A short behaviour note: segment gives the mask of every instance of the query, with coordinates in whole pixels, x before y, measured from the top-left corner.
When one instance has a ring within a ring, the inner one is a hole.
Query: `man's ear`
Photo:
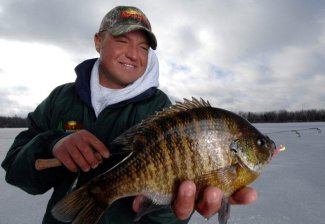
[[[100,34],[98,33],[97,32],[94,36],[94,41],[95,47],[97,52],[100,53],[100,49],[102,44],[102,38]]]

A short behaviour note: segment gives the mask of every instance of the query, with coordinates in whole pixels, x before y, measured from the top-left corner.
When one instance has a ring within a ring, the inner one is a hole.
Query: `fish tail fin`
[[[90,194],[86,186],[84,186],[73,192],[69,194],[55,205],[51,211],[53,216],[58,220],[62,222],[71,222],[74,224],[84,224],[97,223],[104,211],[107,207],[107,204],[97,200],[94,196]]]

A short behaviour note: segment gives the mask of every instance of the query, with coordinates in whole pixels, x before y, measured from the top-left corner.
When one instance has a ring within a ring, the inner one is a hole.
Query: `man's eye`
[[[139,45],[140,49],[147,51],[149,50],[149,45],[145,44],[141,44]]]
[[[127,43],[127,41],[125,40],[117,40],[117,42],[122,43]]]
[[[149,47],[142,47],[140,48],[146,51],[150,50],[149,49]]]

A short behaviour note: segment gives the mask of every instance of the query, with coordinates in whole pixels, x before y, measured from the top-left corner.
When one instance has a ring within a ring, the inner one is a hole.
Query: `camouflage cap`
[[[151,26],[149,21],[143,12],[139,9],[135,7],[129,6],[117,6],[107,13],[103,19],[99,28],[99,32],[106,31],[110,32],[114,36],[118,36],[131,31],[138,30],[143,30],[147,34],[149,42],[150,47],[155,50],[157,47],[157,42],[156,38],[151,29]]]

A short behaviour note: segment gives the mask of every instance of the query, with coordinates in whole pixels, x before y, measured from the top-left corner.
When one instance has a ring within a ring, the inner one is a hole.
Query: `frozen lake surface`
[[[259,179],[251,185],[260,193],[257,202],[251,205],[243,206],[232,206],[231,217],[228,223],[233,224],[321,224],[325,223],[325,179],[324,175],[325,165],[325,149],[324,145],[325,141],[325,122],[317,123],[296,123],[256,124],[256,127],[264,133],[279,132],[268,135],[274,140],[278,147],[281,143],[286,146],[286,150],[275,157],[268,167],[264,171]],[[3,169],[0,169],[0,187],[1,191],[0,198],[0,224],[34,224],[41,223],[42,218],[50,192],[44,195],[35,196],[29,195],[21,190],[6,183],[4,179],[5,173]],[[14,138],[21,129],[0,129],[0,161],[2,161]],[[205,221],[200,215],[194,214],[189,224],[217,224],[217,217],[213,217],[209,221]],[[298,130],[302,137],[299,137],[294,131],[284,132],[279,131]],[[320,133],[315,129],[309,128],[318,128],[322,131]]]

